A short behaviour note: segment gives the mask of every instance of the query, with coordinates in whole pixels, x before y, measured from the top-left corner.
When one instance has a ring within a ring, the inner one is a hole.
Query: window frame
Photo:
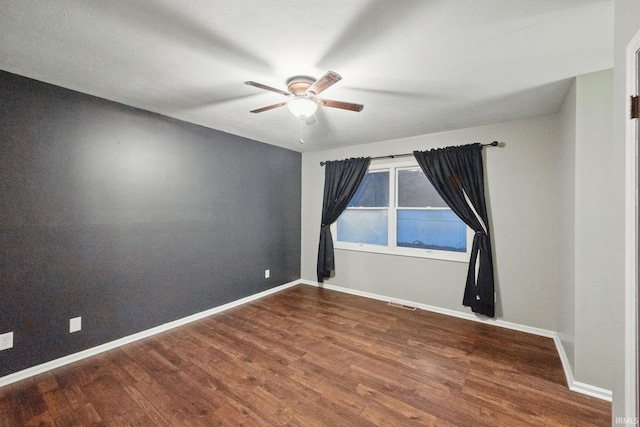
[[[402,169],[420,168],[416,160],[406,160],[388,159],[380,162],[372,161],[367,172],[389,171],[389,206],[385,208],[388,210],[388,241],[386,246],[370,244],[345,242],[337,240],[337,221],[331,224],[331,232],[334,237],[334,249],[402,256],[422,258],[469,263],[474,233],[472,229],[466,226],[466,252],[460,252],[397,246],[397,209],[414,209],[418,210],[424,208],[412,208],[398,207],[398,175],[397,170]],[[363,209],[384,209],[384,207],[355,207],[346,209],[352,210]],[[435,207],[431,209],[446,209],[448,208]]]

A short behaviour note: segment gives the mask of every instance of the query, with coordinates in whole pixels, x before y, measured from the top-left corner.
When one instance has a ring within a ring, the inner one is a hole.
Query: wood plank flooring
[[[609,426],[611,422],[611,403],[569,391],[553,340],[419,310],[410,311],[373,300],[304,285],[300,285],[259,300],[0,389],[0,425],[5,426],[306,426],[563,426]]]

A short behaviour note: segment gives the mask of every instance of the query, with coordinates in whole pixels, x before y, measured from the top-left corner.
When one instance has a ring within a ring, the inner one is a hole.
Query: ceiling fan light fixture
[[[294,98],[287,103],[287,107],[292,114],[298,117],[311,117],[316,111],[318,107],[317,103],[311,99],[303,96]]]

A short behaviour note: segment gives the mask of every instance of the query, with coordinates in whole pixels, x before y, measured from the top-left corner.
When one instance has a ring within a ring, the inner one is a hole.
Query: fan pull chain
[[[303,135],[304,126],[305,118],[306,117],[302,116],[300,118],[300,135],[299,142],[300,144],[304,144]]]

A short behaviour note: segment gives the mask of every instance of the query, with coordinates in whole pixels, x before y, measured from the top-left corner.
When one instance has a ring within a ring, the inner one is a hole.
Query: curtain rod
[[[413,156],[413,153],[405,153],[403,154],[398,154],[382,156],[373,157],[369,158],[372,160],[388,158],[394,159],[392,158],[402,157]],[[482,147],[486,147],[490,146],[494,147],[499,146],[499,142],[497,141],[493,141],[493,142],[485,144],[481,144]],[[326,162],[327,161],[321,161],[319,166],[324,166]]]

